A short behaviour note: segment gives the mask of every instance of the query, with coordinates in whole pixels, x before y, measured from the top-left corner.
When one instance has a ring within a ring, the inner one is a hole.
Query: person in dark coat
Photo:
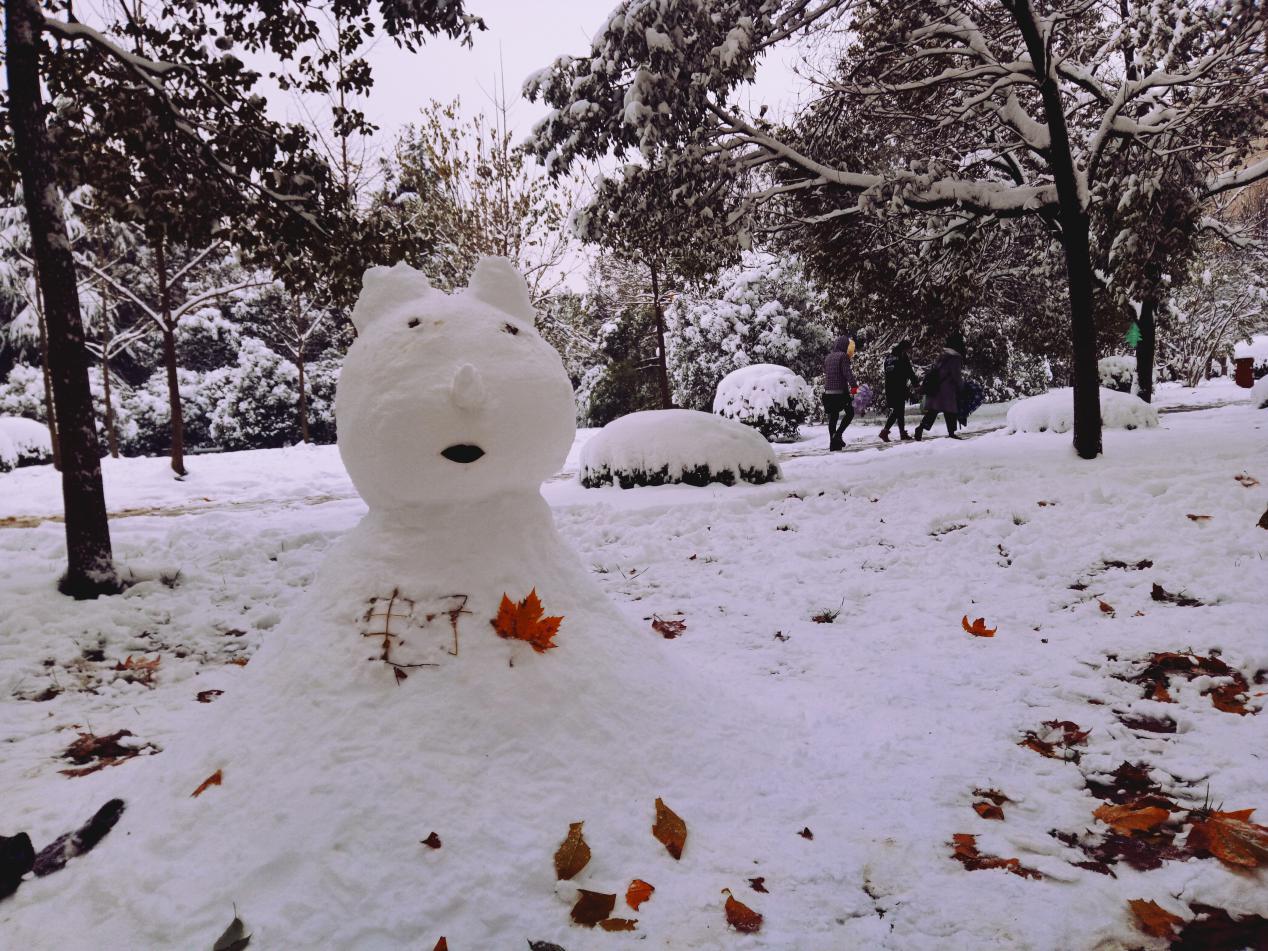
[[[939,412],[944,415],[949,437],[956,439],[962,438],[955,433],[958,413],[958,395],[962,380],[965,346],[963,338],[959,333],[953,333],[947,340],[944,348],[926,378],[924,407],[926,411],[914,434],[916,440],[920,440],[925,432],[932,426]]]
[[[888,442],[891,427],[897,422],[901,440],[905,441],[910,439],[905,426],[905,407],[910,386],[914,387],[920,384],[910,360],[909,353],[911,345],[910,340],[903,340],[894,347],[886,357],[884,363],[884,379],[886,403],[889,408],[889,414],[879,436],[882,441]]]
[[[825,382],[823,401],[828,423],[830,440],[829,451],[837,451],[844,448],[843,433],[854,417],[853,392],[857,391],[857,385],[851,366],[851,353],[853,342],[848,334],[836,338],[831,352],[826,356],[824,364]],[[839,418],[841,422],[839,429],[837,423]]]

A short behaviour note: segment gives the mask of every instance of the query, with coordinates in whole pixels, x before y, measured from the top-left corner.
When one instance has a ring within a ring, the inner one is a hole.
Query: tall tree
[[[739,225],[759,208],[796,191],[823,195],[824,214],[877,214],[913,208],[932,216],[919,238],[966,221],[1037,216],[1049,223],[1063,250],[1075,395],[1074,443],[1079,456],[1093,459],[1101,450],[1091,223],[1092,205],[1113,190],[1100,190],[1110,145],[1131,141],[1150,162],[1157,149],[1182,147],[1202,170],[1201,191],[1213,195],[1268,176],[1268,160],[1244,165],[1252,137],[1262,132],[1268,91],[1264,20],[1253,0],[1170,0],[1123,12],[1080,0],[1003,0],[985,5],[957,0],[779,0],[724,0],[706,5],[693,0],[666,0],[657,4],[624,2],[600,30],[588,55],[561,58],[527,82],[526,91],[554,108],[536,130],[532,148],[553,169],[566,169],[580,159],[639,151],[646,166],[662,169],[650,192],[691,212],[693,197],[742,183],[731,217]],[[814,31],[829,38],[822,46],[844,50],[826,65],[816,107],[785,130],[741,108],[737,88],[754,77],[759,57],[788,38]],[[857,119],[899,142],[902,162],[856,166],[838,156],[835,139],[816,135],[815,120],[834,115]],[[648,192],[649,182],[625,173],[617,189]],[[1137,65],[1135,80],[1124,73],[1125,57]],[[779,170],[779,182],[752,173]]]

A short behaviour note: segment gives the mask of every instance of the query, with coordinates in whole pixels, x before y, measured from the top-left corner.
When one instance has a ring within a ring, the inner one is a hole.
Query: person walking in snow
[[[850,364],[855,345],[848,333],[837,338],[830,353],[826,356],[824,361],[825,383],[823,402],[827,417],[830,440],[829,451],[838,451],[844,448],[843,433],[854,417],[853,393],[857,391],[857,384]],[[838,418],[842,421],[838,429]]]
[[[886,402],[889,409],[889,414],[879,436],[882,441],[889,442],[891,427],[896,423],[898,427],[901,440],[906,441],[910,439],[905,426],[905,407],[910,387],[919,386],[919,382],[909,357],[911,341],[903,339],[886,356],[884,363],[884,381]]]
[[[928,371],[923,384],[925,413],[914,434],[916,440],[920,440],[933,424],[939,412],[944,415],[949,437],[955,439],[961,438],[956,433],[959,389],[962,381],[963,366],[966,347],[962,335],[956,332],[949,336],[943,349],[932,368]]]

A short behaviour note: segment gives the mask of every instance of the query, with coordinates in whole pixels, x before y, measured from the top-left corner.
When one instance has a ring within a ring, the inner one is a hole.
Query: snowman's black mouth
[[[484,455],[484,450],[477,446],[465,444],[454,444],[441,451],[441,455],[447,459],[456,463],[467,464],[474,462]]]

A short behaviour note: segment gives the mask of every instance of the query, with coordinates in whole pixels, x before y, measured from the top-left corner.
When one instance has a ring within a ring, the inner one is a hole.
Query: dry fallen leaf
[[[194,791],[191,795],[193,797],[198,797],[207,789],[211,786],[220,786],[222,783],[222,770],[217,769],[214,773],[207,777]]]
[[[1187,514],[1186,517],[1190,520],[1196,522],[1204,522],[1212,520],[1212,515],[1200,514]]]
[[[544,610],[534,588],[524,599],[516,604],[504,593],[497,615],[491,623],[500,637],[522,640],[530,644],[534,651],[542,653],[557,646],[551,639],[556,635],[563,620],[562,616],[544,617]]]
[[[592,927],[609,917],[615,905],[617,895],[599,893],[580,888],[578,899],[571,912],[572,921],[588,927]]]
[[[676,638],[684,633],[687,623],[683,620],[662,619],[657,615],[653,615],[652,622],[652,628],[655,632],[659,633],[666,639],[672,639]]]
[[[583,822],[570,823],[567,836],[556,852],[554,858],[554,866],[558,880],[570,880],[585,867],[591,857],[591,852],[582,834]]]
[[[732,895],[729,889],[724,889],[722,893],[726,895],[725,912],[727,923],[738,931],[746,933],[754,933],[760,930],[763,920],[763,916],[737,900]]]
[[[1100,611],[1106,614],[1113,615],[1115,611],[1114,607],[1101,599],[1097,599]]]
[[[1171,814],[1167,809],[1157,806],[1138,807],[1131,803],[1116,805],[1106,803],[1097,808],[1093,815],[1122,835],[1130,835],[1135,832],[1145,832],[1155,829],[1167,820]]]
[[[750,886],[754,891],[762,893],[769,893],[764,883],[766,878],[762,877],[755,877],[748,880]]]
[[[1002,820],[1005,818],[1002,808],[997,804],[986,802],[977,802],[972,805],[978,815],[985,819]]]
[[[634,931],[638,921],[634,919],[618,918],[607,918],[599,922],[600,927],[605,931],[614,932]]]
[[[684,821],[658,797],[655,802],[656,816],[652,831],[655,838],[663,844],[671,856],[676,859],[680,859],[687,835],[687,827]]]
[[[953,858],[960,862],[968,870],[1003,869],[1024,878],[1042,879],[1043,875],[1037,870],[1022,866],[1019,859],[984,855],[979,852],[976,845],[976,836],[971,834],[953,834]]]
[[[808,827],[804,827],[798,834],[800,836],[808,840],[813,840],[814,836],[812,831]]]
[[[448,946],[446,936],[441,936],[434,947],[432,951],[448,951]]]
[[[628,887],[626,895],[626,903],[633,909],[637,911],[642,903],[649,900],[655,890],[653,885],[640,879],[634,879]]]
[[[1199,849],[1207,851],[1227,864],[1248,868],[1255,868],[1268,863],[1268,828],[1250,821],[1254,808],[1230,812],[1213,812],[1204,820],[1195,820],[1186,842],[1191,849]]]
[[[1153,901],[1148,901],[1141,899],[1134,899],[1127,902],[1136,917],[1141,930],[1152,936],[1162,938],[1169,938],[1173,936],[1173,926],[1182,924],[1184,919],[1163,909]]]
[[[993,637],[999,628],[988,629],[984,618],[978,617],[971,625],[966,614],[962,619],[962,627],[966,632],[979,637]]]
[[[236,915],[230,924],[215,942],[212,951],[243,951],[248,947],[252,936],[246,932],[245,926],[241,919]]]
[[[1243,472],[1233,477],[1236,481],[1245,487],[1249,488],[1260,485],[1259,480],[1252,476],[1247,472]]]
[[[420,840],[420,844],[424,844],[433,849],[438,849],[442,847],[442,842],[438,835],[435,831],[432,831],[426,839]]]

